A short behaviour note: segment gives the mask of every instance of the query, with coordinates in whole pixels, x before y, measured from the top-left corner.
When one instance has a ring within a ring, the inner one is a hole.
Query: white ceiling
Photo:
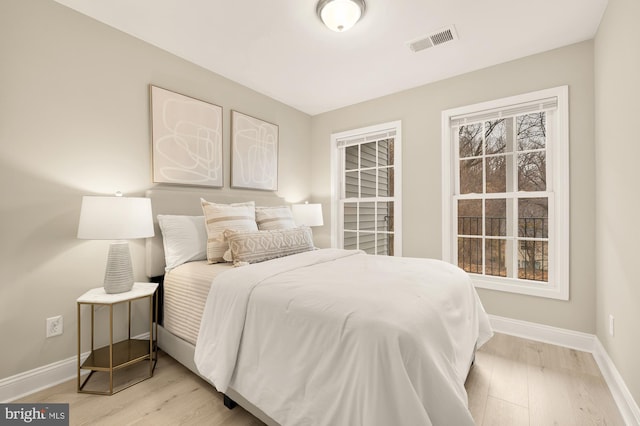
[[[326,28],[315,14],[316,0],[55,0],[78,11],[311,115],[324,112],[522,57],[593,38],[608,0],[366,0],[366,13],[354,28],[344,33],[336,33]],[[455,41],[414,54],[405,43],[449,25],[454,25],[459,38]]]

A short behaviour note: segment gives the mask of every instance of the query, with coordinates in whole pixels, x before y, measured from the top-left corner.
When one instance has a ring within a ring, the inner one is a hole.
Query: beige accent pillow
[[[288,206],[280,206],[276,207],[255,207],[256,221],[259,230],[290,229],[296,227],[291,210]]]
[[[299,227],[297,228],[276,230],[246,231],[241,231],[225,230],[224,234],[229,246],[234,263],[244,262],[251,263],[255,263],[299,253],[314,250],[314,246],[313,242],[311,229],[308,227]]]
[[[228,245],[224,238],[223,232],[227,229],[236,230],[257,231],[257,225],[255,221],[255,202],[251,202],[228,204],[218,204],[201,199],[202,208],[205,218],[205,224],[207,231],[207,259],[208,263],[215,263],[224,262],[223,256],[228,247]]]

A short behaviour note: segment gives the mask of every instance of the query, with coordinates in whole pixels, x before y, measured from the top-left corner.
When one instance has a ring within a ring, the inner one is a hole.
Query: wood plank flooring
[[[498,425],[511,426],[537,426],[556,425],[560,426],[587,425],[624,425],[620,413],[592,355],[587,353],[497,333],[492,339],[477,352],[475,364],[468,377],[466,384],[471,412],[477,425],[488,426]]]
[[[610,392],[591,354],[496,333],[493,339],[478,351],[475,364],[466,382],[470,409],[477,426],[624,425]],[[57,402],[70,403],[70,425],[181,425],[256,426],[264,424],[239,407],[231,411],[224,407],[221,395],[212,387],[168,356],[161,353],[154,377],[112,396],[100,396],[76,393],[76,382],[73,380],[39,392],[14,402]]]

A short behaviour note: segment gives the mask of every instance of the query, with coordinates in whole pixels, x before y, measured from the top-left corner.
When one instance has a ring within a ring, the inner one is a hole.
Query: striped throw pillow
[[[290,229],[296,227],[291,210],[288,206],[279,206],[277,207],[256,207],[255,210],[257,226],[259,230]]]
[[[228,247],[228,245],[224,238],[223,232],[228,229],[234,230],[257,231],[257,225],[255,221],[255,202],[251,202],[228,204],[218,204],[201,199],[202,208],[205,218],[205,223],[207,231],[207,257],[208,263],[215,263],[224,262],[223,256]]]

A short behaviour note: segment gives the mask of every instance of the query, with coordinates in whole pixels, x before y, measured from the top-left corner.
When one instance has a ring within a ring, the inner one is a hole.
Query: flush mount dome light
[[[343,32],[351,28],[361,17],[364,13],[365,9],[365,4],[364,0],[320,0],[317,5],[316,12],[325,25],[332,30],[338,32]]]

